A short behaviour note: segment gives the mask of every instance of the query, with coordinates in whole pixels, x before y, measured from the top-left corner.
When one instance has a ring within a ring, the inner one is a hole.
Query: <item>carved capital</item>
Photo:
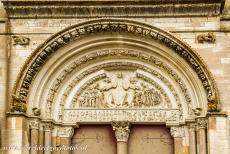
[[[205,129],[207,126],[207,119],[205,118],[201,118],[197,119],[197,128],[200,129]]]
[[[130,129],[130,124],[131,123],[122,121],[120,122],[112,122],[112,126],[114,131],[115,131],[115,136],[117,140],[117,142],[127,142],[129,137]]]
[[[30,128],[33,129],[39,129],[39,121],[37,120],[31,120],[30,123]]]
[[[177,138],[181,138],[185,136],[185,131],[184,127],[180,126],[174,126],[170,128],[170,132],[172,136],[172,137]]]
[[[196,124],[194,123],[189,123],[188,125],[189,131],[195,131],[196,129]]]
[[[58,136],[61,137],[68,137],[69,138],[73,136],[74,132],[74,128],[72,127],[60,127],[58,130]]]
[[[44,131],[52,131],[53,127],[54,126],[50,123],[46,123],[42,126],[44,126]]]

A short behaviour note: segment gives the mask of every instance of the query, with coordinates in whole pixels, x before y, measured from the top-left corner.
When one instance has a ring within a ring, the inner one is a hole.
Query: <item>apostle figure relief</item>
[[[82,91],[78,97],[74,108],[139,108],[160,107],[165,107],[164,99],[159,90],[148,82],[138,78],[138,76],[133,72],[126,71],[122,72],[109,72],[104,79],[101,80],[89,85],[84,89]]]

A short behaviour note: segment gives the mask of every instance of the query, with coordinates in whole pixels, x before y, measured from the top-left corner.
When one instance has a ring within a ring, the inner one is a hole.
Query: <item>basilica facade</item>
[[[160,154],[230,154],[230,148],[230,6],[230,0],[120,0],[114,1],[108,0],[1,0],[0,13],[0,53],[0,99],[0,139],[1,153],[5,154]]]

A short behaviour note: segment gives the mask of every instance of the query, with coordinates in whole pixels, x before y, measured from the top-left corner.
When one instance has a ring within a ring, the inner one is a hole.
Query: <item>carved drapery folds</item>
[[[125,121],[114,121],[113,123],[112,121],[112,125],[114,132],[115,130],[115,136],[117,140],[117,142],[127,142],[129,137],[130,129],[130,123]]]
[[[74,40],[75,41],[83,36],[91,35],[100,32],[116,32],[121,34],[126,33],[134,34],[136,36],[144,37],[149,39],[158,40],[163,44],[170,48],[188,63],[197,75],[202,83],[207,96],[216,98],[211,101],[208,110],[211,111],[218,111],[218,94],[216,88],[215,83],[210,74],[207,70],[203,62],[197,54],[184,43],[183,43],[178,39],[172,36],[172,35],[161,30],[150,26],[135,22],[123,20],[107,19],[99,20],[87,22],[83,24],[76,25],[69,28],[57,35],[53,36],[35,51],[32,55],[28,61],[24,66],[16,84],[14,91],[18,98],[26,101],[17,101],[17,103],[12,103],[12,112],[16,111],[21,112],[26,112],[26,108],[24,104],[27,100],[28,94],[30,86],[36,75],[42,67],[53,54],[60,48]],[[159,97],[158,93],[153,93],[145,89],[145,95],[151,95],[151,97]],[[136,105],[139,105],[138,97],[145,97],[142,93],[137,92]],[[159,101],[154,101],[153,102],[158,105]],[[143,59],[148,58],[148,57],[143,56]],[[142,85],[142,89],[146,88]],[[99,93],[96,90],[95,93]],[[147,100],[145,103],[149,103]],[[49,104],[52,105],[52,102]]]

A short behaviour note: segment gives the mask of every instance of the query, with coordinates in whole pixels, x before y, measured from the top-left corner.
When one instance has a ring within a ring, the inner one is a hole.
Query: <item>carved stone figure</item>
[[[216,36],[212,33],[214,32],[210,32],[206,34],[201,34],[197,36],[197,39],[199,43],[209,42],[210,43],[215,43],[216,39]]]
[[[31,39],[23,36],[14,36],[16,35],[12,36],[13,41],[13,45],[29,45],[30,40]]]
[[[163,101],[163,99],[160,93],[153,88],[153,85],[148,84],[141,80],[137,80],[137,78],[128,76],[130,72],[124,73],[126,72],[122,72],[116,73],[111,72],[107,75],[112,77],[107,77],[101,81],[102,80],[100,80],[95,83],[91,83],[93,84],[88,86],[83,85],[81,89],[85,89],[80,95],[77,99],[78,106],[81,107],[106,108],[117,108],[140,107],[153,107],[159,104]],[[133,76],[136,73],[132,72]],[[113,82],[111,81],[113,78]]]
[[[26,101],[23,99],[15,95],[12,95],[13,103],[12,102],[11,112],[20,112],[25,113],[27,109],[26,105]]]
[[[35,108],[32,109],[33,113],[35,116],[39,116],[41,114],[41,110],[35,107]]]

